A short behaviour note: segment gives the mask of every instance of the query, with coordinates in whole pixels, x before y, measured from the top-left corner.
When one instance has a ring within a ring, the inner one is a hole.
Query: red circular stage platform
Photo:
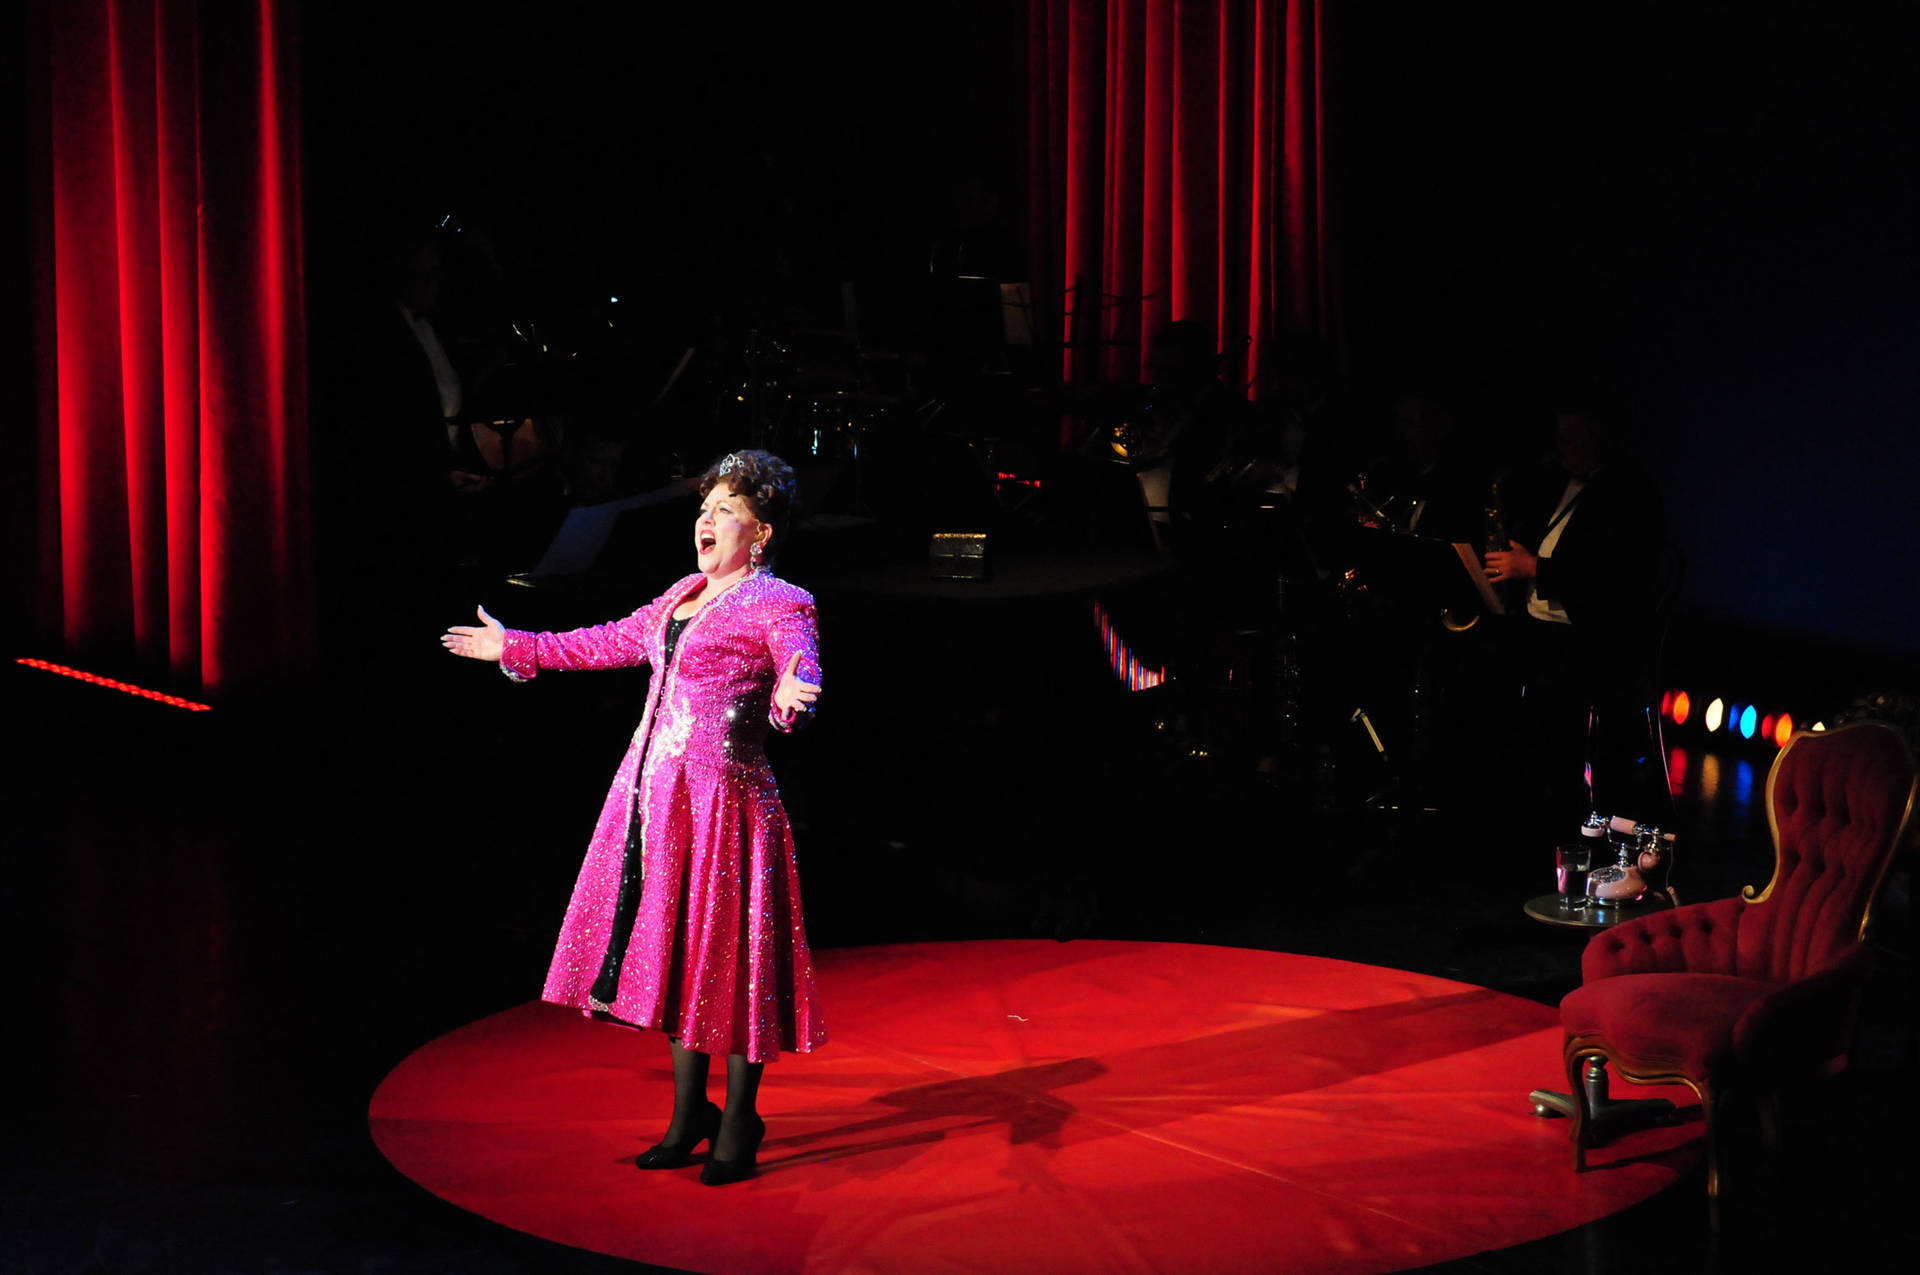
[[[1658,1191],[1698,1158],[1697,1106],[1680,1126],[1634,1134],[1582,1176],[1572,1172],[1566,1122],[1536,1119],[1525,1095],[1562,1077],[1555,1010],[1487,989],[1390,969],[1263,951],[1153,943],[999,941],[855,949],[817,954],[832,1040],[814,1055],[784,1057],[766,1070],[760,1106],[769,1126],[758,1179],[718,1190],[699,1185],[696,1168],[643,1173],[632,1160],[663,1131],[672,1093],[666,1042],[534,1002],[491,1016],[423,1046],[386,1077],[371,1102],[372,1137],[399,1170],[439,1196],[510,1227],[570,1245],[696,1271],[1393,1271],[1511,1245],[1598,1218]]]

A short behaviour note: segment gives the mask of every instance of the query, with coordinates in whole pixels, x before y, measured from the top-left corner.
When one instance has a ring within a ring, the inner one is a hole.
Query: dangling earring
[[[763,548],[761,543],[757,542],[750,547],[750,570],[759,571],[763,568],[762,557]]]

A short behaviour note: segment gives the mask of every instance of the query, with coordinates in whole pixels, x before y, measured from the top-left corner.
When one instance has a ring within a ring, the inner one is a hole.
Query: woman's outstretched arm
[[[649,643],[665,594],[625,617],[611,622],[558,633],[534,633],[504,628],[481,608],[477,609],[482,626],[452,626],[442,638],[443,646],[455,655],[498,661],[503,672],[514,681],[526,681],[542,669],[573,670],[634,667],[646,663],[650,657]]]

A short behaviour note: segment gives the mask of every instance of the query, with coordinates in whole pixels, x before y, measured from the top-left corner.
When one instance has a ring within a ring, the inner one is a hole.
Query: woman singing
[[[625,619],[560,634],[508,631],[480,608],[481,627],[450,627],[442,642],[455,655],[498,662],[508,677],[521,682],[539,671],[653,666],[644,713],[607,798],[566,913],[542,998],[624,1026],[660,1028],[670,1037],[675,1083],[674,1111],[664,1139],[637,1158],[642,1169],[680,1168],[700,1142],[710,1142],[701,1182],[722,1185],[751,1176],[765,1127],[754,1108],[762,1067],[782,1050],[809,1051],[826,1040],[803,921],[792,838],[763,746],[768,726],[785,732],[814,707],[820,683],[813,598],[768,570],[791,513],[795,481],[791,466],[765,451],[744,451],[722,458],[700,480],[702,504],[694,529],[698,570]],[[708,1066],[712,1055],[727,1056],[725,1111],[707,1099]]]

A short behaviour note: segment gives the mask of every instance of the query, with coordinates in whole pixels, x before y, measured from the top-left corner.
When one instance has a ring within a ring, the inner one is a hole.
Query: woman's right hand
[[[497,662],[503,656],[505,628],[481,607],[477,607],[476,612],[482,626],[451,626],[442,638],[442,644],[449,652],[462,657]]]

